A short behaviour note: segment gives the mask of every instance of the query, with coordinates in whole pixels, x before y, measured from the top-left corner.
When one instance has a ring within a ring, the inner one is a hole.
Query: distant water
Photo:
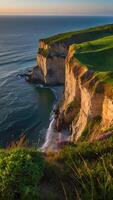
[[[49,117],[55,98],[53,92],[49,89],[38,89],[35,85],[31,85],[25,82],[25,80],[15,76],[19,73],[24,71],[29,68],[36,65],[36,57],[38,45],[38,39],[46,37],[62,32],[75,30],[102,24],[113,23],[113,17],[4,17],[0,16],[0,146],[3,147],[8,145],[11,140],[17,139],[22,132],[25,131],[29,140],[31,145],[38,145],[38,143],[42,142],[45,136],[47,128],[49,124]]]

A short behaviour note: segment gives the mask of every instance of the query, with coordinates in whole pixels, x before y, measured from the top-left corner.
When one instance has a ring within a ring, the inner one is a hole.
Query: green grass
[[[76,45],[76,44],[74,45],[75,51],[75,56],[81,63],[86,65],[89,69],[92,69],[96,71],[113,71],[113,35],[111,36],[105,37],[100,39],[88,42],[83,43]]]
[[[61,199],[69,200],[112,200],[113,198],[113,153],[112,155],[113,149],[113,135],[112,137],[103,141],[97,142],[91,144],[87,142],[82,142],[75,145],[70,145],[65,148],[54,158],[53,154],[52,156],[53,160],[50,162],[50,160],[46,166],[46,173],[49,174],[49,180],[51,180],[51,184],[55,186],[56,188],[59,186],[63,189],[60,191],[64,197]],[[59,198],[53,198],[55,200]],[[45,178],[46,180],[46,175]]]
[[[103,38],[88,42],[86,42],[79,44],[75,44],[72,46],[75,51],[74,55],[80,64],[84,65],[89,69],[94,71],[95,73],[94,72],[95,77],[99,78],[99,80],[103,81],[113,86],[113,35],[111,36],[103,37]]]
[[[112,143],[113,141],[113,137],[110,138],[105,141],[97,142],[93,144],[88,144],[90,143],[84,142],[82,143],[72,147],[68,147],[61,152],[61,158],[60,158],[65,164],[64,163],[64,168],[65,172],[69,175],[76,189],[75,195],[80,197],[76,199],[84,199],[82,200],[89,199],[87,200],[94,199],[98,199],[102,200],[107,199],[112,200],[113,198],[113,167],[112,169],[113,163],[113,157],[112,153],[113,147]]]
[[[50,45],[55,43],[58,42],[65,41],[69,39],[69,40],[72,39],[76,41],[81,42],[83,40],[90,40],[102,37],[103,36],[104,38],[104,36],[113,34],[113,24],[108,25],[100,26],[97,27],[86,29],[78,31],[69,32],[56,35],[48,38],[42,39],[40,40],[45,42]],[[70,42],[73,43],[75,42]]]

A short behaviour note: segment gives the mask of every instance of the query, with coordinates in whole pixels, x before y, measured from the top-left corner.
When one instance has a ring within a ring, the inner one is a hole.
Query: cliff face
[[[37,67],[33,69],[32,75],[31,79],[46,84],[51,85],[60,84],[64,84],[65,80],[65,61],[69,48],[69,46],[75,43],[77,44],[82,42],[94,40],[105,36],[113,34],[113,26],[107,25],[109,26],[105,26],[88,29],[84,30],[61,34],[48,38],[40,40],[39,44],[39,48],[37,56]]]
[[[75,53],[75,47],[74,49],[72,45],[69,50],[66,60],[65,86],[64,98],[59,107],[59,113],[57,116],[56,124],[56,128],[60,131],[64,128],[68,128],[70,131],[70,140],[73,141],[77,141],[84,138],[93,141],[98,135],[105,134],[105,132],[113,126],[113,86],[105,82],[104,83],[104,79],[101,79],[97,76],[96,75],[94,71],[89,69],[84,65],[79,62],[76,58]]]
[[[32,78],[36,80],[36,79],[44,83],[49,85],[60,84],[64,84],[65,76],[65,59],[68,51],[68,47],[64,44],[60,44],[60,43],[52,45],[46,44],[45,42],[41,41],[40,40],[39,50],[37,56],[37,63],[38,67],[33,70],[33,76]]]

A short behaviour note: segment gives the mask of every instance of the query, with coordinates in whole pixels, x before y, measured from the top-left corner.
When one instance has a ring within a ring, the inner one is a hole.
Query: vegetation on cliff
[[[60,84],[64,84],[65,80],[65,61],[70,45],[75,44],[81,44],[85,42],[88,42],[93,41],[99,39],[103,37],[112,36],[113,34],[113,24],[108,25],[100,26],[83,30],[75,31],[56,35],[48,38],[42,39],[40,40],[39,47],[37,54],[37,72],[35,68],[33,71],[31,78],[40,82],[40,81],[46,84],[53,85]],[[52,75],[51,77],[51,73],[52,71]],[[60,80],[59,78],[60,75]]]
[[[75,57],[82,63],[88,66],[89,69],[92,69],[96,71],[112,71],[113,69],[113,61],[112,57],[113,53],[113,35],[111,36],[105,37],[100,39],[88,42],[83,43],[76,45],[76,44],[74,45],[75,49]]]
[[[57,42],[61,42],[61,44],[64,40],[65,41],[69,39],[71,43],[75,43],[74,42],[74,41],[72,42],[71,39],[76,40],[76,42],[81,40],[89,40],[95,38],[93,39],[104,37],[104,36],[113,34],[113,24],[109,24],[111,25],[107,25],[95,27],[91,28],[78,31],[69,32],[56,35],[48,38],[42,39],[39,41],[43,41],[47,44],[51,45]]]
[[[113,57],[112,59],[113,51],[113,35],[111,36],[105,37],[100,39],[88,42],[82,43],[77,45],[73,45],[73,49],[75,49],[75,58],[79,61],[81,65],[83,65],[87,66],[89,70],[91,70],[95,71],[95,76],[99,77],[103,82],[103,80],[109,83],[113,83],[113,72],[112,74],[113,68]]]

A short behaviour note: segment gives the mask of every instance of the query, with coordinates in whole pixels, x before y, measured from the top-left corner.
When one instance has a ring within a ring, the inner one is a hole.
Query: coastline
[[[113,200],[113,25],[105,25],[107,26],[96,27],[79,31],[65,33],[40,40],[40,46],[37,55],[37,62],[35,78],[38,78],[33,80],[32,71],[25,72],[10,77],[0,88],[1,97],[0,102],[1,113],[0,118],[0,126],[4,126],[6,131],[0,135],[1,139],[1,143],[6,136],[8,142],[13,141],[8,147],[0,150],[0,200],[4,200],[8,199],[15,200],[20,200],[25,199],[34,200],[38,199],[43,200],[73,200],[74,197],[76,200],[105,199]],[[25,52],[30,51],[25,47]],[[14,59],[18,57],[14,54]],[[0,127],[0,131],[5,130]],[[20,73],[19,66],[18,62],[18,70]],[[23,52],[21,54],[24,60]],[[8,126],[5,122],[9,122]]]
[[[24,18],[15,20],[15,16],[12,20],[7,18],[1,20],[1,24],[6,24],[7,28],[2,30],[0,37],[0,40],[2,45],[1,52],[2,52],[1,57],[0,67],[1,71],[1,76],[11,74],[14,70],[14,69],[18,71],[22,71],[30,66],[36,66],[36,61],[35,56],[37,52],[37,43],[40,38],[48,37],[57,34],[59,30],[64,33],[68,31],[79,29],[83,29],[83,28],[92,26],[97,24],[110,23],[113,19],[99,19],[98,22],[92,18],[88,17],[84,18],[81,17],[78,23],[79,17],[73,17],[68,20],[64,18],[65,19],[60,18],[60,22],[54,25],[50,23],[49,18],[44,18],[39,20],[37,16],[35,22],[33,19],[29,20]],[[37,90],[30,85],[24,84],[24,80],[18,78],[5,76],[7,80],[2,82],[3,79],[1,79],[1,87],[0,91],[1,95],[1,99],[0,103],[1,109],[1,131],[0,132],[1,144],[3,140],[3,146],[7,145],[11,140],[18,138],[23,129],[28,131],[37,124],[41,121],[41,124],[40,126],[47,127],[48,121],[46,117],[41,115],[44,114],[43,107],[45,106],[45,101],[43,106],[41,103],[42,109],[42,114],[38,106],[38,103],[40,106],[40,102],[38,102],[38,96],[44,96],[48,105],[50,113],[50,106],[49,102],[50,101],[52,102],[51,94],[48,95],[46,90],[45,94]],[[36,137],[36,143],[38,143],[37,135],[40,134],[38,128],[35,128],[34,132],[30,138],[30,140],[34,142]],[[39,28],[36,20],[40,21],[41,27]],[[41,34],[41,30],[45,30],[45,34]],[[3,41],[6,41],[6,45],[4,47]],[[23,27],[23,21],[27,25]],[[36,29],[31,28],[32,24]],[[21,30],[25,30],[23,35]],[[8,28],[9,24],[12,29]],[[48,116],[48,110],[46,109],[47,114]],[[46,30],[46,24],[48,25]],[[55,20],[57,21],[57,16]],[[14,27],[17,26],[17,29]],[[37,24],[36,26],[33,25]],[[47,99],[48,97],[49,101]]]

